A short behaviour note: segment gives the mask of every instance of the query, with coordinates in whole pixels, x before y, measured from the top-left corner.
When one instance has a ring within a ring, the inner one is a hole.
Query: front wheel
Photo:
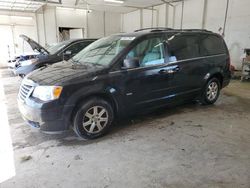
[[[97,98],[92,98],[82,104],[78,109],[75,115],[73,124],[73,128],[75,132],[79,137],[87,139],[93,139],[98,137],[106,133],[111,125],[113,120],[113,116],[114,116],[112,107],[111,106],[107,101]]]
[[[20,74],[19,76],[23,79],[25,76],[25,74]]]
[[[205,105],[209,105],[214,104],[217,100],[220,94],[220,90],[221,88],[219,80],[217,78],[213,78],[209,80],[206,85],[203,91],[200,102]]]

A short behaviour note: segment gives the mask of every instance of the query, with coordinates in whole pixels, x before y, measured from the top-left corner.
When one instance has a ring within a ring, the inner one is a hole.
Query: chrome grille
[[[30,84],[26,82],[23,81],[23,82],[20,87],[19,91],[19,95],[18,95],[20,99],[24,101],[26,98],[30,96],[31,92],[32,92],[34,87]]]

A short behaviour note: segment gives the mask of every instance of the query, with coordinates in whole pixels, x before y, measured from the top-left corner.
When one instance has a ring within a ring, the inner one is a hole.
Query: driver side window
[[[127,54],[126,59],[138,59],[140,64],[140,67],[144,67],[162,64],[165,62],[164,53],[164,47],[163,40],[160,38],[151,38],[143,41],[138,44]]]

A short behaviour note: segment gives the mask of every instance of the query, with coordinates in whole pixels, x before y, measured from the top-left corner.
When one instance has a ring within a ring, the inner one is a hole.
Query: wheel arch
[[[92,98],[97,98],[102,99],[108,102],[111,106],[113,110],[114,114],[114,117],[118,112],[118,104],[116,100],[112,95],[105,93],[92,93],[87,95],[81,96],[75,101],[75,106],[70,115],[70,120],[72,124],[73,120],[73,119],[77,111],[82,104],[86,101]]]
[[[212,75],[211,76],[209,79],[209,80],[213,78],[217,78],[220,82],[220,87],[222,87],[224,78],[223,77],[222,73],[218,72],[219,73],[215,73]]]
[[[206,84],[210,79],[215,78],[216,78],[220,81],[220,85],[222,88],[223,84],[224,78],[222,73],[219,71],[214,71],[210,73],[209,73],[205,76]]]

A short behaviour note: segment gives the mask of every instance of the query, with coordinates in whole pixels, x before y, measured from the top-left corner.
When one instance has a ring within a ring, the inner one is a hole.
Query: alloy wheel
[[[208,87],[207,90],[207,94],[206,92],[207,96],[207,98],[210,102],[211,101],[215,100],[218,94],[219,88],[218,84],[215,82],[211,82]]]
[[[100,106],[95,106],[93,107],[92,107],[88,110],[87,111],[84,115],[83,122],[82,124],[85,131],[92,134],[95,133],[95,134],[100,132],[104,129],[107,124],[109,119],[108,118],[108,112],[104,107]]]

